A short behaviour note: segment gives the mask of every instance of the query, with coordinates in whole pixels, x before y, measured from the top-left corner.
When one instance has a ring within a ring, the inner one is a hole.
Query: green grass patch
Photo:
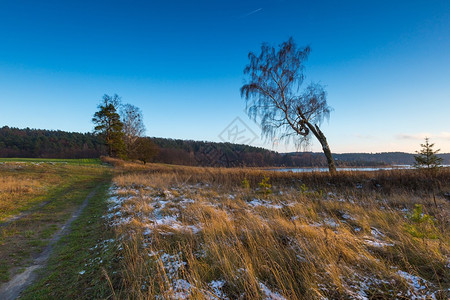
[[[0,162],[15,162],[36,163],[61,163],[65,164],[84,165],[97,165],[102,164],[101,160],[99,158],[79,159],[64,159],[42,158],[0,158]]]
[[[16,181],[25,183],[32,180],[36,186],[31,193],[13,193],[0,189],[0,223],[8,220],[9,217],[16,215],[22,212],[38,208],[39,204],[45,202],[64,197],[69,198],[74,198],[67,192],[71,189],[71,193],[77,193],[82,192],[87,183],[98,181],[98,178],[102,178],[110,172],[110,168],[104,166],[92,164],[83,165],[69,164],[38,165],[26,164],[17,169],[11,169],[7,167],[12,164],[5,163],[0,170],[0,178],[3,176],[11,181],[13,177]],[[79,186],[82,182],[85,186]],[[50,202],[47,206],[52,205]]]
[[[0,281],[7,281],[9,280],[9,276],[8,267],[5,263],[0,263]]]
[[[112,293],[107,279],[104,274],[104,270],[109,274],[113,274],[117,258],[117,247],[114,237],[114,233],[105,227],[103,216],[107,208],[106,200],[109,184],[103,184],[97,191],[96,195],[91,198],[88,205],[80,216],[72,224],[70,233],[62,238],[57,244],[46,268],[40,271],[39,280],[22,294],[23,299],[85,299],[110,298]]]
[[[25,200],[17,196],[17,202],[22,201],[16,208],[0,214],[0,220],[5,219],[9,215],[14,215],[21,212],[26,211],[19,219],[4,223],[0,230],[0,262],[2,262],[2,269],[0,277],[0,282],[8,280],[18,273],[18,268],[28,266],[34,257],[43,251],[54,235],[71,216],[81,204],[89,193],[99,184],[110,181],[110,168],[96,165],[88,166],[62,165],[55,165],[51,166],[33,166],[20,172],[26,172],[27,176],[41,177],[44,182],[49,178],[55,181],[45,193]],[[5,169],[5,173],[11,174],[11,170]]]

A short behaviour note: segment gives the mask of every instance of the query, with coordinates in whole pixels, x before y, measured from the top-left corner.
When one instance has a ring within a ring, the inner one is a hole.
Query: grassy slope
[[[101,164],[101,160],[93,158],[94,159],[64,159],[42,158],[0,158],[0,162],[18,162],[39,163],[55,163],[76,164],[81,165],[92,164]]]
[[[13,221],[0,223],[0,282],[9,280],[14,275],[21,272],[23,267],[27,266],[32,261],[32,257],[43,250],[53,235],[66,221],[84,200],[88,193],[100,183],[109,180],[109,169],[99,166],[49,164],[37,165],[26,163],[22,164],[12,163],[2,164],[0,171],[0,176],[7,182],[11,183],[11,178],[18,177],[18,181],[13,184],[18,188],[12,188],[16,193],[6,190],[0,191],[0,204],[3,209],[0,218],[7,221],[9,216],[15,215],[20,212],[30,212],[19,219]],[[22,186],[31,180],[36,181],[35,187],[24,191]]]
[[[48,201],[58,196],[61,191],[63,191],[76,182],[99,176],[104,172],[105,168],[96,163],[90,162],[84,163],[71,161],[69,164],[53,163],[48,161],[44,162],[27,161],[23,161],[6,162],[0,163],[0,223],[5,221],[10,217],[37,206],[41,203]]]
[[[221,294],[212,287],[212,283],[223,282],[221,290],[231,298],[245,297],[256,298],[264,296],[262,285],[291,299],[315,299],[324,296],[330,299],[355,297],[359,294],[369,298],[388,299],[435,293],[436,299],[446,299],[446,293],[450,287],[448,263],[450,239],[448,228],[448,204],[442,196],[437,199],[438,209],[434,205],[432,197],[426,188],[429,184],[422,174],[414,171],[400,171],[369,173],[344,172],[333,176],[326,174],[298,174],[261,172],[256,170],[173,167],[154,165],[145,168],[121,163],[122,167],[141,171],[116,176],[114,182],[119,187],[115,193],[126,201],[113,211],[120,217],[112,218],[119,235],[123,237],[122,272],[124,283],[115,290],[120,296],[140,299],[153,298],[157,295],[169,298],[182,294],[201,299],[207,293]],[[437,177],[438,195],[450,190],[450,173],[447,169]],[[433,223],[414,221],[414,204],[422,204],[425,212],[433,217]],[[261,181],[264,174],[269,175],[274,193],[266,195],[261,194]],[[248,179],[250,188],[241,188],[242,178]],[[197,234],[190,226],[201,229]],[[410,228],[416,228],[419,232],[412,232]],[[193,198],[192,204],[184,201]],[[419,288],[413,287],[415,279]]]
[[[109,183],[102,184],[102,185],[78,219],[72,224],[71,231],[67,236],[63,237],[57,245],[46,269],[41,271],[40,280],[23,293],[22,298],[27,299],[68,299],[81,298],[85,299],[106,298],[111,295],[112,291],[107,277],[105,277],[105,272],[111,274],[116,261],[115,252],[114,234],[105,228],[103,216],[106,209],[105,200]]]
[[[149,236],[153,243],[148,249],[142,242],[149,242],[138,233],[146,227],[138,215],[132,216],[136,221],[122,227],[115,233],[105,227],[105,221],[102,217],[106,211],[107,184],[103,185],[73,226],[71,233],[59,242],[47,268],[40,273],[42,279],[24,293],[24,299],[80,299],[107,298],[113,296],[143,298],[160,293],[167,288],[167,275],[160,253],[170,253],[188,262],[188,268],[181,268],[180,278],[197,281],[200,288],[207,289],[206,283],[214,279],[229,279],[223,290],[236,297],[244,288],[248,295],[262,296],[258,278],[271,288],[294,298],[307,292],[312,296],[320,292],[314,276],[323,276],[336,291],[322,292],[330,296],[343,296],[341,279],[353,275],[351,267],[361,274],[373,274],[380,279],[395,280],[399,290],[404,290],[406,283],[388,268],[393,265],[421,276],[445,288],[449,285],[442,272],[449,274],[443,267],[442,256],[449,252],[447,224],[438,223],[444,226],[441,237],[442,245],[436,240],[423,241],[409,235],[404,229],[405,220],[401,208],[406,207],[411,211],[414,203],[424,203],[434,216],[438,211],[432,207],[432,200],[423,193],[421,182],[412,172],[369,174],[345,174],[334,177],[324,174],[281,174],[265,172],[270,176],[274,191],[285,193],[262,196],[256,190],[264,172],[254,170],[235,170],[154,165],[143,166],[120,163],[122,173],[114,181],[128,190],[123,196],[133,194],[137,183],[152,187],[151,197],[165,197],[164,190],[180,194],[174,198],[185,196],[202,201],[214,201],[221,209],[195,205],[185,211],[181,221],[189,223],[203,219],[209,224],[198,236],[188,232],[177,232],[173,235],[160,235],[157,230]],[[396,246],[389,248],[370,247],[365,242],[365,235],[371,236],[371,227],[381,229]],[[252,197],[262,198],[275,204],[285,201],[296,203],[293,207],[282,210],[247,206]],[[135,212],[151,214],[152,208],[148,198],[138,196],[129,204],[135,204]],[[286,245],[293,241],[298,243],[298,248],[308,252],[310,259],[307,263],[298,261],[297,250]],[[209,187],[184,194],[179,191],[198,182],[209,183]],[[338,192],[346,198],[345,202],[329,200],[328,191]],[[233,279],[242,266],[252,272],[237,279]],[[322,224],[325,218],[336,221],[340,226],[336,228]],[[241,188],[242,178],[249,179],[251,190]],[[116,241],[116,234],[136,238],[126,241]],[[196,248],[203,245],[206,257],[196,255]],[[355,217],[358,221],[342,219],[343,211]],[[153,281],[157,285],[151,290],[140,289]],[[379,294],[382,290],[373,290],[370,296],[386,298]],[[442,188],[448,190],[448,175],[445,175]],[[364,183],[364,189],[355,189],[355,183]],[[228,212],[239,218],[230,220],[226,217]],[[154,251],[165,250],[153,257],[148,256]],[[309,189],[303,192],[301,187],[305,182]],[[237,197],[232,200],[227,198],[231,192]],[[227,248],[230,240],[237,248]],[[260,222],[261,217],[269,220],[267,224]],[[351,203],[349,199],[358,199],[357,204]],[[428,264],[427,259],[433,259],[433,264]],[[313,192],[323,188],[323,193]],[[174,292],[166,290],[168,296]],[[162,232],[172,229],[161,228]],[[353,229],[362,228],[358,233]],[[386,296],[392,293],[385,290]],[[294,216],[300,217],[292,222]],[[248,234],[242,236],[242,230]]]

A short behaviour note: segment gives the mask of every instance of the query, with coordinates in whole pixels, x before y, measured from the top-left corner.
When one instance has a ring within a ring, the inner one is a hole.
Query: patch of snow
[[[259,286],[261,290],[265,295],[266,296],[262,299],[273,300],[286,300],[286,298],[279,294],[279,293],[271,291],[264,283],[260,282],[259,281]]]
[[[164,253],[158,257],[161,261],[166,272],[166,274],[169,279],[173,279],[177,276],[178,272],[179,269],[187,264],[186,262],[179,260],[179,257],[180,259],[182,253],[181,252],[176,255],[172,255],[165,253]]]
[[[328,218],[324,220],[324,223],[329,226],[335,228],[340,226],[336,221],[330,218]]]
[[[130,223],[132,219],[131,216],[128,216],[128,217],[116,219],[111,222],[110,225],[110,226],[114,226],[125,225]]]
[[[371,233],[374,237],[379,238],[385,237],[385,235],[379,230],[377,228],[371,227]]]
[[[196,202],[192,199],[188,198],[184,198],[178,203],[183,204],[191,204]]]
[[[157,226],[157,225],[161,225],[174,226],[177,222],[178,224],[177,217],[178,216],[169,215],[168,216],[160,217],[161,218],[156,218],[153,220],[153,224]]]
[[[192,290],[191,284],[187,281],[183,279],[178,279],[174,281],[170,290],[174,291],[174,299],[188,299],[191,293],[191,288]]]
[[[408,284],[410,289],[408,291],[406,296],[412,299],[436,299],[435,293],[429,289],[434,286],[426,280],[418,276],[416,276],[400,270],[396,273],[405,280]]]
[[[226,282],[225,280],[212,280],[208,285],[208,286],[212,291],[215,297],[210,297],[210,299],[218,299],[216,298],[223,299],[229,299],[226,295],[222,290],[222,289]]]
[[[199,250],[195,253],[195,256],[198,258],[206,258],[207,256],[207,252],[203,249],[201,249]]]
[[[373,247],[377,247],[380,248],[388,246],[394,246],[394,244],[393,243],[389,243],[377,240],[373,240],[365,239],[364,242],[366,244]]]
[[[174,199],[175,197],[170,191],[166,190],[162,192],[162,196],[167,199]]]
[[[252,201],[248,202],[249,205],[253,207],[263,206],[264,207],[270,208],[279,209],[283,208],[283,205],[277,204],[272,204],[267,201],[254,198]]]
[[[341,216],[344,220],[351,220],[355,221],[356,219],[353,217],[347,212],[343,212]]]
[[[388,281],[379,279],[371,276],[369,277],[363,276],[352,270],[353,274],[347,281],[345,285],[345,293],[353,299],[366,300],[371,299],[367,293],[371,294],[371,291],[377,290],[377,287],[382,287],[388,285],[389,283]]]
[[[419,277],[400,270],[398,270],[397,273],[398,274],[403,278],[416,290],[422,290],[428,288],[424,285],[422,285],[422,282],[425,282],[425,280]]]

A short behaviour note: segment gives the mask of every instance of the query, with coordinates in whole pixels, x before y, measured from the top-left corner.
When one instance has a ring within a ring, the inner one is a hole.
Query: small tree
[[[140,138],[136,139],[135,146],[129,156],[130,158],[139,160],[143,162],[145,164],[155,157],[158,153],[159,151],[158,147],[151,139],[146,137],[145,138]]]
[[[287,138],[292,135],[300,135],[300,141],[307,141],[312,133],[320,143],[327,160],[330,173],[336,172],[336,168],[327,139],[319,127],[324,118],[328,118],[331,110],[326,101],[326,93],[320,84],[311,84],[302,93],[298,93],[304,80],[303,65],[310,52],[310,48],[306,47],[302,49],[297,47],[292,38],[291,38],[277,49],[264,43],[261,48],[261,54],[257,55],[252,52],[248,54],[250,62],[244,69],[244,74],[248,75],[248,83],[241,87],[241,95],[246,99],[249,116],[254,119],[261,118],[262,133],[268,138],[272,138],[280,134],[282,138]]]
[[[416,151],[417,155],[414,156],[415,162],[414,166],[419,169],[425,169],[431,173],[435,173],[442,164],[443,159],[436,155],[441,149],[433,150],[434,143],[430,144],[428,136],[425,139],[425,143],[421,145],[422,149],[420,151]]]
[[[123,139],[123,123],[121,122],[119,114],[117,112],[117,108],[120,103],[120,97],[116,94],[112,97],[105,94],[101,102],[98,106],[99,111],[96,112],[92,120],[95,125],[94,131],[99,134],[105,139],[105,143],[108,148],[108,156],[115,156],[124,157],[125,153],[125,145]]]
[[[414,156],[415,160],[415,164],[414,165],[417,169],[425,171],[431,183],[429,186],[433,195],[433,200],[436,207],[437,207],[436,197],[435,190],[435,179],[437,172],[440,167],[442,163],[443,159],[436,155],[441,149],[433,150],[434,143],[430,144],[428,136],[425,139],[425,143],[421,145],[422,149],[420,151],[416,151],[417,155]]]

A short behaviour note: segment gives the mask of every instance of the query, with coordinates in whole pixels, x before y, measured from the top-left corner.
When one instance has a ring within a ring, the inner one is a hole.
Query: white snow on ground
[[[170,289],[173,293],[173,299],[188,299],[191,293],[191,288],[192,290],[191,284],[187,281],[183,279],[178,279],[173,282],[173,283]]]
[[[345,213],[347,212],[343,213],[341,217],[346,220],[355,220],[354,218],[347,213]]]
[[[186,206],[195,202],[193,199],[185,198],[176,198],[171,191],[163,191],[160,196],[151,196],[152,190],[147,188],[143,190],[143,193],[136,189],[132,189],[128,190],[114,186],[112,186],[109,191],[110,197],[108,200],[108,214],[104,216],[109,222],[110,226],[117,226],[127,224],[131,222],[132,216],[124,216],[129,213],[136,216],[140,216],[147,225],[144,235],[149,235],[157,228],[163,225],[165,229],[179,231],[187,231],[196,234],[202,230],[201,224],[189,225],[184,225],[178,220],[179,216],[179,210],[186,208]],[[129,206],[127,211],[124,207],[128,201],[135,200],[138,196],[141,201],[146,201],[148,205],[152,207],[153,211],[149,214],[144,214],[136,210],[134,206]],[[162,211],[170,204],[171,206],[170,211],[174,211],[174,214],[169,215]],[[171,234],[171,232],[160,232],[163,234]],[[129,195],[129,190],[132,195]]]
[[[170,255],[166,253],[163,253],[163,254],[159,256],[159,258],[164,267],[166,274],[169,279],[173,279],[178,275],[178,271],[181,267],[186,265],[187,263],[183,261],[180,260],[181,255],[182,253],[181,252],[177,254],[179,255]]]
[[[377,228],[371,227],[371,234],[376,238],[382,238],[386,236],[379,230]]]
[[[411,299],[436,299],[435,293],[428,291],[432,284],[422,278],[408,273],[400,270],[398,270],[397,273],[401,277],[408,283],[409,289],[406,296]]]
[[[388,246],[394,246],[394,244],[393,243],[389,243],[378,240],[375,240],[365,239],[364,242],[366,244],[373,247],[377,247],[380,248]]]
[[[217,299],[217,297],[221,299],[228,300],[229,298],[223,293],[222,289],[226,282],[225,280],[212,280],[208,285],[209,289],[210,288],[214,295],[207,295],[211,298],[209,299]]]
[[[366,236],[362,237],[364,238],[363,242],[367,245],[374,247],[382,248],[385,247],[389,246],[394,246],[394,244],[392,243],[387,242],[382,239],[386,237],[381,231],[376,228],[372,227],[371,229],[371,233],[373,237]]]
[[[110,187],[110,197],[108,201],[108,211],[104,218],[108,221],[110,226],[119,226],[131,222],[131,215],[145,226],[143,234],[148,236],[157,231],[161,235],[173,234],[173,231],[186,231],[195,234],[201,232],[203,224],[185,224],[179,219],[185,209],[197,201],[184,196],[185,192],[195,193],[204,186],[197,186],[161,191],[148,187],[132,188],[128,189],[115,186]],[[187,264],[181,259],[182,253],[171,255],[161,251],[151,252],[148,255],[160,263],[166,273],[170,286],[170,299],[187,299],[191,297],[194,289],[199,289],[195,282],[189,282],[182,278],[182,270]],[[346,286],[346,292],[352,299],[369,299],[370,291],[380,286],[385,286],[393,283],[374,278],[357,275]],[[398,270],[397,274],[407,283],[409,290],[405,293],[397,295],[413,299],[436,299],[435,295],[429,289],[432,284],[417,276]],[[394,246],[385,235],[378,228],[371,227],[371,236],[362,236],[362,242],[368,246],[380,248]],[[198,290],[208,299],[229,299],[223,290],[226,280],[214,280],[207,284],[206,290]],[[262,199],[254,198],[247,203],[249,210],[258,210],[255,208],[263,207],[271,209],[278,209],[295,204],[296,202],[287,203],[282,202],[275,203]],[[281,294],[272,290],[260,280],[258,284],[261,291],[263,299],[272,299],[276,300],[285,299]],[[324,215],[321,222],[302,226],[314,226],[318,227],[327,226],[335,229],[341,225],[337,219]],[[295,250],[297,259],[304,262],[306,256],[299,247],[290,243],[291,247]],[[347,211],[340,211],[341,222],[344,223],[349,220],[356,220]],[[92,247],[90,251],[98,251],[114,242],[109,240]],[[142,201],[146,204],[142,207],[150,207],[152,210],[139,211],[140,204],[133,205],[135,201]],[[216,197],[205,202],[200,202],[205,205],[218,206]],[[103,263],[102,261],[92,260],[86,266]],[[235,195],[226,193],[225,198],[235,200]],[[299,220],[300,216],[292,216],[291,221]],[[202,257],[206,257],[206,251],[197,253]],[[83,275],[86,270],[80,270],[78,274]],[[238,274],[246,271],[243,269],[238,269]],[[361,231],[361,227],[355,227],[355,231]],[[329,194],[329,198],[337,195]],[[338,202],[342,199],[333,199]],[[342,201],[351,202],[347,199]]]
[[[381,286],[385,286],[389,284],[389,282],[385,280],[381,280],[377,278],[371,277],[366,276],[359,274],[353,270],[351,270],[353,275],[352,277],[347,279],[344,285],[347,294],[353,299],[366,300],[370,299],[370,292],[377,289]]]
[[[286,298],[279,294],[279,293],[271,291],[264,283],[260,282],[259,281],[259,286],[261,290],[264,294],[266,296],[262,299],[273,300],[286,300]]]
[[[180,278],[181,269],[188,264],[180,259],[182,254],[180,251],[178,254],[172,255],[160,251],[156,252],[152,251],[147,255],[154,258],[162,265],[170,285],[169,291],[170,299],[190,299],[190,296],[194,288],[187,280]],[[210,291],[200,290],[201,293],[208,299],[230,299],[223,293],[222,289],[226,282],[223,280],[213,280],[208,285]]]
[[[339,223],[337,223],[334,219],[328,218],[324,220],[324,223],[329,226],[334,228],[339,227]]]
[[[247,204],[253,207],[256,207],[261,206],[269,208],[279,209],[283,208],[283,205],[277,204],[273,204],[267,201],[255,198]]]

